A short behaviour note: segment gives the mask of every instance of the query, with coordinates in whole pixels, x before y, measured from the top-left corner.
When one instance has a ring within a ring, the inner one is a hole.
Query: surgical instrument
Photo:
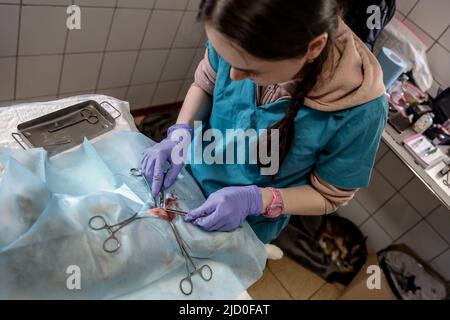
[[[53,133],[74,125],[84,121],[87,121],[92,124],[95,124],[99,122],[99,117],[94,114],[91,110],[85,108],[80,111],[81,119],[78,119],[65,124],[48,130],[48,132]]]
[[[107,230],[110,236],[104,241],[103,246],[103,250],[108,253],[114,253],[118,251],[121,247],[121,243],[117,237],[116,238],[116,233],[124,227],[134,221],[144,218],[145,217],[138,217],[136,212],[134,215],[122,221],[112,225],[108,224],[106,220],[103,216],[99,215],[94,216],[90,218],[88,224],[91,229],[97,231],[103,230]]]
[[[53,143],[46,144],[43,146],[55,146],[67,144],[71,143],[73,141],[70,139],[64,139],[66,140],[61,140],[53,142]]]
[[[202,265],[200,268],[197,267],[188,251],[186,246],[178,230],[172,220],[168,220],[170,226],[172,230],[181,252],[185,260],[185,264],[186,268],[187,276],[180,281],[179,285],[181,292],[185,295],[190,295],[193,291],[193,285],[192,278],[197,272],[204,281],[211,281],[213,274],[212,268],[207,264]],[[170,212],[170,208],[169,210],[165,208],[165,192],[163,188],[158,194],[157,199],[154,199],[155,206]],[[193,271],[191,271],[189,266],[193,267]],[[184,212],[176,210],[177,212],[181,212],[185,214]]]
[[[183,216],[188,214],[188,212],[183,211],[166,207],[165,202],[163,203],[159,203],[159,208],[161,208],[168,212],[178,215],[179,215]],[[130,169],[130,174],[136,177],[142,177],[144,180],[149,190],[151,190],[151,188],[147,180],[139,169],[135,168],[131,168],[133,169]],[[165,197],[165,193],[162,194],[162,199],[164,199],[164,200],[159,199],[159,201],[165,201]],[[155,199],[153,199],[156,207],[158,207],[158,206]]]
[[[177,242],[181,250],[183,256],[185,260],[185,264],[187,273],[187,276],[180,281],[179,285],[181,292],[185,295],[190,295],[193,291],[193,285],[192,278],[197,272],[201,278],[205,281],[210,281],[212,278],[213,272],[211,268],[208,264],[204,264],[199,269],[188,252],[186,246],[177,229],[173,222],[169,221],[171,227]],[[189,263],[194,270],[190,272]]]

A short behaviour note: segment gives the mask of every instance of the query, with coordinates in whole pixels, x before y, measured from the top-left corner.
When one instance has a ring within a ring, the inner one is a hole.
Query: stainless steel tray
[[[115,125],[115,119],[121,116],[120,112],[108,102],[104,102],[98,103],[92,99],[45,115],[35,119],[22,123],[17,126],[18,133],[12,133],[13,138],[20,144],[22,148],[26,149],[26,146],[31,148],[42,147],[47,150],[50,156],[57,154],[81,144],[84,138],[92,139],[114,129]],[[106,103],[118,113],[118,117],[113,117],[100,105]]]

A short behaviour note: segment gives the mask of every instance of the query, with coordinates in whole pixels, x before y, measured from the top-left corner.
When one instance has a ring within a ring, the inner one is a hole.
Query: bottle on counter
[[[417,132],[418,133],[423,133],[427,130],[433,125],[433,121],[434,115],[433,113],[427,113],[423,115],[413,124],[413,130]]]

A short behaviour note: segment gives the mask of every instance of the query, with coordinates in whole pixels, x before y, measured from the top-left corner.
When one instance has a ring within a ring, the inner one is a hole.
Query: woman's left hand
[[[191,211],[184,217],[184,221],[192,223],[208,231],[230,231],[234,230],[240,226],[249,215],[261,215],[263,205],[261,191],[256,185],[240,187],[227,187],[219,190],[211,194],[205,202],[199,207]]]

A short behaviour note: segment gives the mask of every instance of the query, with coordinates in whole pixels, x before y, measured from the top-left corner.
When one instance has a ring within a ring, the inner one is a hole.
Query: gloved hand
[[[169,188],[176,180],[177,177],[183,167],[184,163],[174,163],[172,156],[172,151],[177,144],[184,143],[182,138],[176,140],[172,138],[174,134],[178,130],[188,130],[184,133],[189,133],[192,141],[193,137],[193,129],[190,125],[184,124],[175,124],[168,129],[167,137],[159,143],[150,148],[145,151],[141,164],[141,170],[143,174],[148,181],[152,181],[152,196],[156,197],[162,187],[165,189]],[[164,177],[164,165],[166,161],[170,163],[170,168]],[[184,157],[185,155],[180,155]]]
[[[239,227],[249,215],[261,215],[263,207],[261,191],[256,185],[240,187],[227,187],[219,190],[211,194],[205,202],[199,207],[191,211],[184,217],[184,221],[192,223],[208,231],[231,231]]]

